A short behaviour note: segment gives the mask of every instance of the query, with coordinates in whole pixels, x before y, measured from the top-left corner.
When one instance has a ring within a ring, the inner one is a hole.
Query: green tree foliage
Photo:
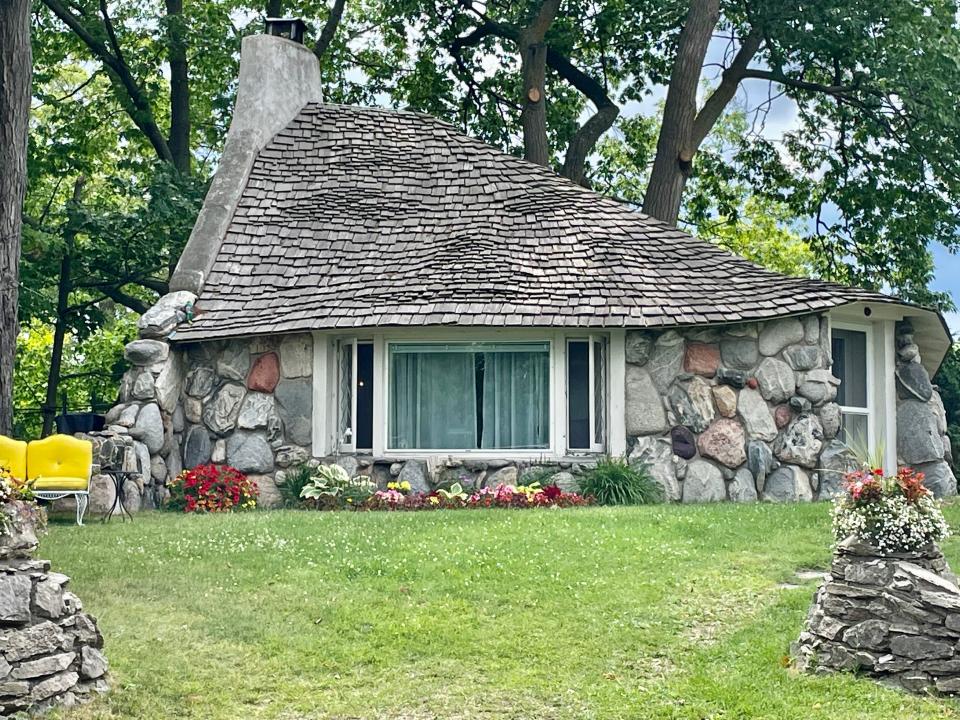
[[[128,311],[121,311],[112,319],[81,340],[75,332],[67,336],[58,404],[65,398],[68,409],[103,411],[111,406],[116,398],[120,379],[126,367],[123,357],[123,346],[137,335],[135,316]],[[17,437],[30,439],[39,437],[42,423],[40,408],[45,398],[50,357],[53,341],[53,329],[36,318],[21,329],[15,368],[16,383],[14,390],[14,433]]]
[[[938,387],[947,413],[948,430],[953,452],[953,466],[956,472],[960,475],[960,343],[952,346],[934,380]]]

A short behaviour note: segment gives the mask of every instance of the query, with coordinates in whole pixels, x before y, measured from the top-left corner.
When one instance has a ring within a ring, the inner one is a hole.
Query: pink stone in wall
[[[260,356],[255,360],[247,378],[247,388],[253,391],[272,393],[278,384],[279,378],[279,362],[277,354],[273,352],[269,352]]]
[[[759,384],[757,379],[754,377],[750,377],[746,382],[747,386],[752,389],[757,389]]]
[[[791,409],[788,405],[782,404],[776,407],[774,411],[774,420],[777,428],[781,429],[789,425],[793,417],[793,413]]]
[[[746,438],[743,426],[734,419],[722,418],[713,423],[706,431],[699,436],[697,443],[700,454],[705,457],[711,458],[730,468],[736,468],[746,462],[745,442]]]
[[[684,368],[686,372],[713,378],[716,373],[720,363],[720,351],[717,345],[693,342],[687,345],[684,360]]]

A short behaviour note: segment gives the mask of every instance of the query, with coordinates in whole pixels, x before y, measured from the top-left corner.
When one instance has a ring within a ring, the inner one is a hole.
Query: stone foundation
[[[27,557],[36,546],[35,535],[31,529],[21,527],[16,533],[0,532],[0,547],[5,549],[0,561],[0,715],[9,715],[19,711],[39,712],[57,705],[70,706],[107,690],[107,661],[101,651],[103,640],[94,618],[84,612],[79,598],[67,589],[69,577],[50,570],[50,562]]]
[[[790,651],[799,668],[813,672],[850,671],[864,673],[881,681],[914,692],[936,691],[951,694],[960,692],[960,590],[940,550],[931,546],[917,553],[878,555],[875,549],[848,541],[838,546],[830,572],[817,593],[803,632]]]

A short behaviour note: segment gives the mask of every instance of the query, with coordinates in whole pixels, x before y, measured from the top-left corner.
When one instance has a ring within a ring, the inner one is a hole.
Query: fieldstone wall
[[[848,540],[840,544],[835,554],[831,570],[818,590],[803,631],[790,651],[799,668],[814,672],[856,671],[913,692],[937,691],[952,694],[960,691],[960,590],[940,550],[934,546],[909,554],[878,555],[875,549]]]
[[[166,483],[186,468],[209,462],[231,464],[258,481],[262,505],[269,507],[281,500],[274,481],[275,471],[311,458],[313,340],[309,334],[287,335],[172,346],[168,338],[178,325],[188,320],[195,296],[183,291],[166,295],[140,319],[140,338],[126,345],[125,356],[132,366],[122,381],[119,402],[107,415],[107,435],[116,438],[129,437],[133,452],[146,470],[139,504],[135,500],[131,509],[159,506],[167,497]],[[100,486],[99,478],[94,479],[94,490]]]
[[[70,706],[107,690],[107,661],[102,652],[103,640],[94,618],[84,612],[80,599],[67,589],[69,577],[51,571],[49,561],[29,558],[36,544],[32,529],[28,533],[33,540],[22,538],[25,528],[20,528],[12,538],[9,531],[0,531],[0,715],[5,716],[21,711],[38,712],[56,705]]]
[[[626,428],[631,460],[646,462],[669,500],[686,502],[774,500],[793,501],[832,496],[840,483],[833,477],[823,478],[820,455],[834,451],[834,440],[840,428],[840,408],[834,401],[840,381],[832,375],[828,326],[825,317],[811,316],[712,328],[662,332],[628,331],[626,339]]]
[[[951,468],[953,460],[951,444],[947,429],[946,414],[942,400],[921,361],[918,347],[914,342],[913,327],[909,321],[902,321],[896,325],[897,448],[899,464],[911,466],[925,474],[925,484],[938,496],[956,495],[957,483]]]

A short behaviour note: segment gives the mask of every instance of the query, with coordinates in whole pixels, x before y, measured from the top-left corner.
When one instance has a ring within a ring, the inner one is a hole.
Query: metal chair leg
[[[86,511],[88,504],[88,497],[85,493],[76,495],[77,515],[77,522],[78,526],[83,526],[83,517]]]

